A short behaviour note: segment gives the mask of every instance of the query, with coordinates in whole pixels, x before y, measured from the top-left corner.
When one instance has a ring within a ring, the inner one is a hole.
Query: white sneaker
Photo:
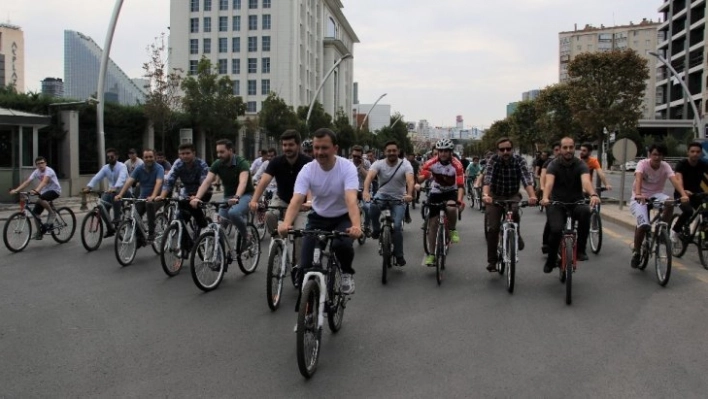
[[[354,280],[352,274],[343,273],[342,276],[341,290],[343,294],[349,295],[354,294],[355,290],[355,285]]]

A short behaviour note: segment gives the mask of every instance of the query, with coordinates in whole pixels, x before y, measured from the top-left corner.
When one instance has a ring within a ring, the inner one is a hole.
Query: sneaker
[[[640,259],[640,254],[638,251],[634,251],[632,256],[631,263],[631,267],[636,269],[637,268],[639,267]]]
[[[412,217],[411,219],[410,215],[409,215],[405,217],[405,222],[406,224],[410,224],[412,221]]]
[[[496,263],[490,262],[486,268],[487,271],[492,272],[497,272]]]
[[[251,247],[252,243],[252,237],[253,236],[249,235],[244,239],[246,240],[242,240],[242,245],[241,252],[245,252],[246,251]]]
[[[457,231],[458,230],[450,230],[450,234],[451,242],[454,243],[459,243],[460,241],[459,235]]]
[[[406,261],[404,257],[402,256],[398,257],[396,257],[396,264],[399,266],[404,266],[406,265]]]
[[[426,256],[424,264],[431,267],[436,265],[435,264],[436,260],[434,255],[432,254]]]
[[[580,261],[587,261],[589,258],[585,251],[579,251],[577,255],[577,260]]]
[[[371,236],[372,239],[377,240],[379,239],[380,235],[380,231],[372,231]]]
[[[545,274],[551,273],[556,266],[555,262],[551,260],[547,260],[545,264],[544,263],[544,268],[543,270]]]
[[[41,231],[39,231],[34,234],[33,239],[38,240],[42,240],[44,235]]]
[[[523,239],[519,234],[518,239],[518,248],[520,251],[524,249],[525,248],[525,244]]]
[[[355,290],[355,285],[354,281],[353,276],[352,274],[344,273],[342,275],[341,292],[346,295],[349,295],[354,294]]]

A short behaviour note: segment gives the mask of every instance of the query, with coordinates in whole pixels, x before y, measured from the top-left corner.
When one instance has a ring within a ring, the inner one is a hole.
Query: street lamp
[[[388,127],[393,128],[403,117],[402,113],[397,119],[393,121],[394,122]]]
[[[366,122],[370,113],[371,113],[377,104],[383,97],[387,95],[387,93],[384,93],[376,100],[370,109],[365,116],[362,122],[359,127],[359,130],[361,130]]]
[[[676,78],[680,83],[685,95],[692,107],[694,114],[694,132],[695,138],[699,138],[700,115],[698,110],[693,100],[692,101],[692,96],[688,87],[685,80],[688,78],[686,72],[684,75],[684,79],[680,79],[678,72],[674,69],[670,62],[656,52],[651,51],[647,53],[657,58],[660,62],[664,64]],[[669,103],[670,101],[670,92],[669,94]]]
[[[336,61],[330,69],[325,75],[319,85],[313,97],[309,106],[306,118],[306,125],[308,126],[310,116],[311,116],[312,109],[317,98],[325,83],[328,78],[334,71],[338,67],[340,63],[346,59],[354,57],[349,53],[347,53]]]

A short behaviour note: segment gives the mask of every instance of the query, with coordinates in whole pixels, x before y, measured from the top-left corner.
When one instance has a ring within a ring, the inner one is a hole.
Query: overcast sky
[[[390,104],[394,112],[401,112],[408,121],[428,120],[435,126],[454,126],[456,114],[463,115],[466,126],[487,127],[494,121],[505,117],[506,104],[520,99],[522,92],[556,83],[558,78],[558,33],[589,24],[607,26],[641,22],[642,18],[659,19],[658,8],[663,0],[381,0],[343,0],[345,15],[361,41],[354,47],[355,81],[359,81],[359,98],[361,103],[371,103],[383,93],[389,93],[380,103]],[[75,30],[90,36],[102,47],[114,0],[0,0],[0,19],[21,26],[25,35],[26,59],[26,89],[40,91],[40,80],[48,76],[63,77],[63,29]],[[147,57],[146,46],[169,27],[169,0],[125,0],[110,56],[131,78],[142,74],[141,66]]]

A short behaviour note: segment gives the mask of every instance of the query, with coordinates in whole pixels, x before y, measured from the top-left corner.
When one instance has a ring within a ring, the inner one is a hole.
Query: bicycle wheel
[[[657,233],[655,248],[655,257],[654,255],[656,274],[658,282],[661,286],[665,286],[668,284],[671,273],[672,259],[671,248],[671,244],[668,232],[663,229]]]
[[[240,269],[246,275],[253,273],[257,268],[260,257],[260,242],[261,242],[257,228],[252,224],[247,225],[248,239],[247,249],[241,250],[237,257],[237,262]],[[241,248],[243,248],[244,241],[242,239]]]
[[[102,242],[103,236],[103,222],[98,211],[93,211],[86,214],[82,221],[81,238],[82,243],[85,249],[90,252],[96,250]]]
[[[600,252],[602,245],[602,236],[603,238],[602,223],[600,213],[597,211],[593,211],[591,214],[590,223],[589,238],[591,249],[594,254],[598,254]]]
[[[503,245],[503,236],[502,232],[500,232],[498,241],[497,252],[497,272],[501,275],[503,275],[505,271],[505,267],[506,267],[504,260]]]
[[[643,270],[647,267],[651,250],[650,245],[651,238],[650,237],[650,232],[647,232],[644,239],[640,253],[640,262],[638,268],[639,270]]]
[[[163,271],[170,277],[176,276],[181,270],[184,259],[188,253],[186,248],[181,248],[179,240],[179,233],[180,227],[177,223],[171,223],[162,236],[161,248],[160,253],[160,258]],[[187,234],[187,232],[183,230],[183,234]]]
[[[254,216],[253,221],[254,225],[256,228],[258,233],[258,237],[259,241],[264,239],[266,234],[267,226],[265,222],[266,213],[265,210],[258,210]]]
[[[158,213],[155,218],[155,238],[151,245],[154,252],[159,255],[161,253],[162,241],[162,236],[169,223],[167,216],[163,213]]]
[[[190,256],[191,266],[191,276],[196,286],[203,291],[207,292],[217,288],[223,278],[226,260],[224,245],[216,240],[214,231],[207,231],[200,236],[193,247]]]
[[[339,265],[333,254],[328,260],[329,268],[332,272],[327,281],[328,287],[329,306],[327,308],[328,324],[332,333],[337,333],[342,327],[346,296],[342,293],[341,288],[342,273]]]
[[[51,234],[54,240],[59,243],[66,243],[73,237],[76,227],[76,218],[72,210],[67,207],[63,207],[56,210],[56,218],[54,222],[54,227],[51,231]]]
[[[700,226],[697,234],[698,238],[698,251],[699,259],[702,265],[706,269],[708,269],[708,224]]]
[[[559,271],[559,278],[560,282],[564,284],[566,280],[565,269],[564,267],[565,263],[565,256],[564,258],[565,250],[565,241],[563,240],[562,239],[560,247],[559,245],[559,251],[557,255],[557,259],[560,259],[560,262],[557,267]]]
[[[32,231],[32,224],[25,214],[20,212],[17,212],[9,217],[5,224],[3,232],[3,240],[9,251],[18,252],[26,248],[30,240]]]
[[[359,245],[363,245],[366,241],[367,238],[366,233],[366,228],[369,226],[366,226],[364,222],[365,220],[365,216],[363,211],[364,210],[360,208],[360,219],[362,227],[361,229],[362,233],[357,239],[357,241]]]
[[[391,230],[390,226],[385,225],[382,230],[380,238],[380,243],[382,262],[382,284],[386,285],[387,281],[387,276],[388,270],[391,266]]]
[[[515,284],[515,275],[516,253],[516,230],[509,230],[507,237],[507,242],[506,244],[508,261],[507,264],[507,290],[509,293],[513,293]]]
[[[573,254],[574,246],[573,240],[570,236],[563,239],[565,243],[564,248],[565,252],[564,261],[564,267],[566,294],[565,301],[568,306],[572,303],[572,287],[573,265],[574,258]]]
[[[271,310],[274,311],[278,309],[282,294],[284,282],[285,272],[283,269],[283,256],[284,250],[282,241],[276,240],[273,244],[271,251],[268,257],[266,291],[268,305]]]
[[[322,330],[318,325],[319,312],[321,304],[320,300],[319,287],[314,280],[310,280],[305,285],[302,292],[297,321],[297,358],[299,370],[304,377],[309,379],[316,372],[321,344]]]
[[[423,229],[423,246],[425,254],[428,255],[431,253],[429,248],[428,239],[428,234],[429,222],[427,218],[425,218],[424,217],[422,231]]]
[[[445,240],[444,227],[442,223],[440,223],[438,229],[436,241],[436,248],[435,252],[436,264],[436,278],[438,285],[441,285],[444,276],[445,258]]]
[[[124,220],[119,226],[116,233],[114,244],[115,255],[119,263],[123,266],[127,266],[131,264],[135,258],[137,251],[137,238],[133,231],[131,220]]]
[[[685,253],[691,240],[685,241],[679,238],[676,242],[672,242],[672,252],[671,250],[673,256],[678,258],[682,257]],[[672,230],[678,219],[680,215],[674,214],[671,220],[670,226]],[[700,246],[699,244],[699,257],[700,255]]]

